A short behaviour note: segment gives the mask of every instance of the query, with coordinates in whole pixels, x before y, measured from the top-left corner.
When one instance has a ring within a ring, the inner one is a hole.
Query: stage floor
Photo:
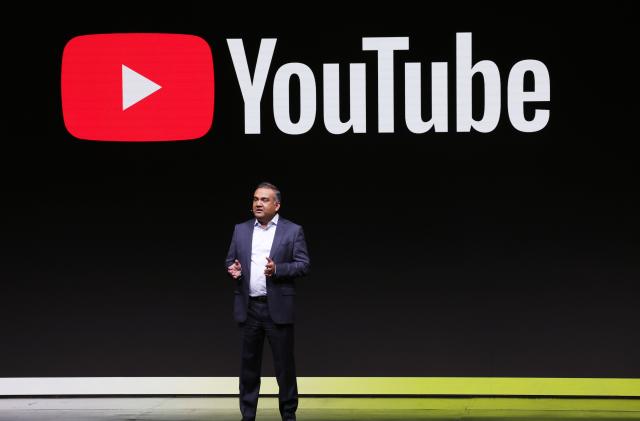
[[[364,420],[368,421],[415,420],[583,420],[640,420],[640,402],[636,400],[616,400],[578,399],[577,405],[582,404],[583,410],[576,410],[575,400],[530,399],[517,405],[521,409],[503,409],[509,406],[509,401],[488,399],[480,400],[467,400],[415,398],[301,398],[297,416],[300,421],[335,421]],[[240,417],[236,398],[186,397],[156,397],[144,398],[0,398],[0,421],[28,421],[53,420],[76,421],[123,421],[144,420],[167,421],[239,421]],[[265,397],[260,400],[257,420],[276,421],[280,419],[275,398]]]

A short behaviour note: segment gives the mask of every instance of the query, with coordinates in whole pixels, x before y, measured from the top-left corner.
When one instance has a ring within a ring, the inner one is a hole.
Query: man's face
[[[280,203],[276,201],[275,191],[268,188],[258,188],[254,193],[252,210],[255,216],[260,222],[266,223],[272,219],[280,208]]]

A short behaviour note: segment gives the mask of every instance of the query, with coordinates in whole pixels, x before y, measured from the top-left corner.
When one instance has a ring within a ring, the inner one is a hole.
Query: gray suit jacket
[[[310,267],[310,260],[302,227],[284,218],[279,218],[269,257],[276,263],[276,273],[272,276],[266,278],[267,295],[268,305],[271,317],[275,323],[284,324],[294,323],[295,280],[309,273]],[[234,319],[240,323],[246,321],[249,296],[249,281],[251,265],[252,241],[255,218],[235,226],[232,239],[225,263],[225,269],[237,259],[239,260],[242,268],[242,275],[235,281],[234,296]]]

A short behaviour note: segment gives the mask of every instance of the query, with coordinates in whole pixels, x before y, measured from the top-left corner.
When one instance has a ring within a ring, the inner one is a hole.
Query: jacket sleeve
[[[302,227],[299,227],[296,237],[293,244],[293,261],[277,263],[275,277],[280,279],[285,278],[298,278],[307,275],[310,271],[310,259],[304,234]]]
[[[237,245],[237,239],[236,241],[238,228],[237,225],[234,227],[234,231],[232,237],[231,243],[225,261],[225,271],[226,273],[228,267],[234,262],[234,260],[238,258]]]

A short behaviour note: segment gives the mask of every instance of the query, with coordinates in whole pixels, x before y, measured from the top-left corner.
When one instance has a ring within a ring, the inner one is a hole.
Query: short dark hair
[[[275,194],[277,202],[281,203],[281,193],[279,189],[273,184],[268,182],[260,182],[256,188],[256,190],[261,188],[265,188],[273,190]]]

